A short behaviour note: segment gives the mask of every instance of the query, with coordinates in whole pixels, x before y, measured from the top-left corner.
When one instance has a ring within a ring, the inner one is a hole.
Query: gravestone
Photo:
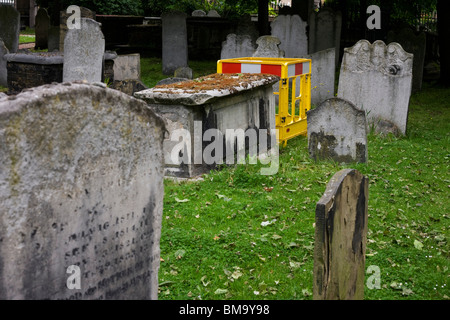
[[[43,49],[47,49],[48,47],[48,36],[50,25],[50,18],[45,8],[40,8],[37,13],[35,18],[36,22],[35,31],[35,48]]]
[[[166,75],[173,75],[175,70],[180,67],[188,67],[188,52],[186,14],[181,12],[173,11],[162,14],[162,37],[163,41],[162,46],[162,72]]]
[[[388,43],[395,42],[399,43],[405,51],[413,54],[413,78],[412,91],[415,92],[420,91],[422,87],[423,74],[424,68],[424,63],[426,51],[426,34],[422,32],[416,35],[414,31],[410,28],[404,28],[399,31],[389,31],[387,41]]]
[[[280,58],[284,57],[284,51],[283,51],[279,48],[280,42],[281,41],[277,38],[272,36],[261,36],[256,40],[257,47],[256,51],[253,53],[253,57],[265,57]]]
[[[409,102],[411,93],[412,77],[413,55],[404,51],[400,44],[394,42],[387,45],[382,41],[378,40],[372,44],[366,40],[361,40],[352,47],[344,49],[344,56],[341,66],[338,91],[338,97],[348,100],[367,113],[369,124],[376,123],[380,119],[389,121],[397,126],[401,134],[406,134]]]
[[[14,53],[18,51],[20,28],[20,13],[11,5],[6,5],[0,4],[0,39],[2,39],[5,45],[8,49],[10,53]]]
[[[255,51],[255,47],[250,36],[248,35],[244,35],[228,34],[226,41],[222,42],[221,59],[226,59],[244,57],[252,57]]]
[[[192,16],[197,17],[202,17],[206,16],[206,12],[202,10],[195,10],[192,12]]]
[[[335,96],[335,58],[336,52],[335,48],[328,49],[313,53],[306,56],[305,58],[311,59],[311,105],[317,105],[326,100]],[[297,81],[297,93],[300,89],[299,87],[300,83]]]
[[[342,21],[342,16],[341,12],[335,12],[332,8],[324,7],[318,12],[312,11],[309,17],[309,48],[308,50],[310,54],[327,49],[332,48],[336,48],[335,60],[337,65],[339,60],[340,44]]]
[[[257,27],[255,23],[251,20],[251,16],[247,14],[240,17],[237,23],[236,31],[235,32],[236,35],[248,35],[251,37],[252,43],[256,43],[256,41],[259,37],[259,32]]]
[[[59,51],[64,52],[64,43],[68,30],[67,22],[68,18],[72,16],[74,14],[71,12],[67,13],[66,11],[61,11],[60,13],[59,44]],[[80,9],[80,17],[83,18],[88,18],[94,20],[96,20],[96,13],[87,8],[83,7],[79,7]]]
[[[325,101],[315,108],[307,112],[307,126],[308,146],[310,157],[316,160],[324,160],[331,159],[337,162],[342,162],[346,163],[357,162],[364,163],[368,161],[367,127],[365,112],[357,108],[351,103],[342,99],[336,98],[332,98]]]
[[[60,35],[60,27],[58,26],[50,26],[48,30],[48,52],[50,52],[59,51]]]
[[[6,87],[8,86],[7,77],[7,61],[6,56],[9,52],[5,45],[2,39],[0,39],[0,86]]]
[[[219,18],[221,17],[219,13],[215,10],[209,10],[207,14],[208,17],[214,17]]]
[[[177,68],[174,73],[174,78],[180,78],[193,79],[193,71],[191,68],[187,67],[179,67],[181,68]]]
[[[0,245],[0,299],[10,300],[55,299],[156,299],[158,290],[158,273],[160,258],[159,244],[163,203],[163,168],[162,145],[165,128],[162,120],[151,111],[144,102],[114,90],[81,82],[49,85],[34,88],[8,98],[0,98],[0,159],[2,166],[0,173],[0,231],[2,238]]]
[[[363,300],[364,294],[365,258],[368,223],[368,179],[355,169],[345,169],[336,173],[328,183],[324,194],[316,205],[315,222],[314,271],[313,300]]]
[[[103,58],[105,50],[105,41],[99,23],[91,19],[85,18],[81,18],[81,29],[69,29],[65,38],[64,51],[63,81],[85,80],[89,82],[100,82],[102,78],[102,72]]]
[[[139,52],[134,54],[118,55],[114,60],[113,71],[114,69],[114,80],[129,80],[133,79],[136,80],[140,79],[140,70],[141,72],[140,63],[140,56]]]
[[[280,49],[284,51],[286,58],[305,58],[308,52],[308,41],[306,31],[307,23],[301,19],[299,15],[279,15],[271,24],[271,35],[279,39],[280,41]]]

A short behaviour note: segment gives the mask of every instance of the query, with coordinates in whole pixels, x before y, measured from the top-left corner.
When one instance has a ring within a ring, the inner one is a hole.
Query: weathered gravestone
[[[207,15],[205,11],[201,10],[194,10],[191,15],[195,17],[205,17]]]
[[[335,60],[336,65],[339,60],[340,44],[342,20],[342,16],[341,12],[335,12],[333,9],[325,7],[318,12],[312,11],[309,17],[309,48],[308,50],[310,54],[327,49],[332,48],[336,48]]]
[[[118,55],[114,60],[113,71],[114,69],[114,80],[129,80],[131,79],[136,80],[140,79],[140,74],[141,70],[140,63],[140,56],[139,52],[134,54]]]
[[[372,44],[366,40],[361,40],[352,47],[345,49],[340,74],[338,92],[338,97],[348,100],[367,113],[369,124],[374,124],[381,119],[390,121],[399,128],[400,133],[405,134],[406,130],[409,104],[412,82],[413,55],[404,51],[400,44],[394,42],[387,45],[382,41],[378,40]]]
[[[299,15],[279,15],[271,24],[271,35],[279,39],[280,41],[280,49],[284,51],[285,55],[284,56],[288,58],[304,58],[308,52],[308,41],[306,31],[307,23],[301,19]]]
[[[37,13],[35,18],[36,22],[35,29],[35,48],[42,49],[47,49],[48,47],[48,36],[50,25],[50,18],[45,8],[40,8]]]
[[[367,236],[368,220],[368,179],[355,169],[345,169],[336,173],[329,182],[323,195],[316,206],[315,225],[314,272],[313,299],[318,300],[363,300],[364,294],[365,257]]]
[[[58,26],[50,26],[48,30],[48,52],[50,52],[59,51],[60,33],[60,27]]]
[[[416,35],[414,31],[410,28],[404,28],[399,31],[389,31],[387,41],[388,43],[395,42],[399,43],[405,51],[413,54],[413,78],[412,91],[415,92],[420,91],[422,87],[423,74],[424,68],[424,63],[426,51],[426,36],[424,32],[422,32]]]
[[[265,57],[280,58],[284,57],[284,51],[279,48],[280,42],[281,41],[277,38],[272,36],[262,36],[257,39],[256,43],[258,47],[257,48],[255,52],[253,53],[253,57]]]
[[[83,80],[90,82],[100,82],[102,78],[103,57],[105,52],[105,41],[99,23],[91,19],[85,18],[81,18],[81,29],[70,29],[67,33],[64,46],[64,55],[63,78],[64,82],[70,81]]]
[[[258,38],[259,38],[259,33],[258,29],[256,25],[252,20],[250,15],[247,14],[242,16],[238,20],[235,32],[236,35],[249,35],[251,38],[252,43],[255,43]]]
[[[221,59],[226,59],[244,57],[252,57],[256,49],[251,39],[250,35],[244,35],[228,34],[226,41],[222,42]]]
[[[159,246],[163,200],[163,137],[165,128],[162,120],[151,111],[144,102],[114,90],[82,83],[64,83],[38,87],[24,91],[17,96],[0,98],[0,228],[1,239],[0,246],[0,299],[156,299],[158,290]]]
[[[209,10],[207,14],[208,17],[212,17],[219,18],[221,17],[219,13],[215,10]]]
[[[69,14],[65,11],[61,11],[60,14],[59,40],[59,51],[64,52],[64,43],[66,36],[67,33],[69,29],[68,25],[68,18],[72,16],[75,12],[69,10]],[[83,7],[79,7],[80,11],[80,18],[87,18],[89,19],[96,20],[96,13],[87,8]],[[69,23],[75,24],[77,20],[73,19],[69,21],[71,22]],[[72,29],[75,26],[71,26]]]
[[[19,43],[20,23],[20,13],[11,5],[6,5],[0,4],[0,39],[2,39],[5,45],[8,49],[11,54],[17,52]]]
[[[357,108],[351,103],[342,99],[337,98],[333,98],[325,101],[316,108],[307,112],[307,127],[308,145],[310,157],[316,160],[334,159],[334,161],[347,163],[354,162],[366,163],[368,159],[367,126],[365,112]]]
[[[175,70],[180,67],[188,67],[188,52],[186,14],[181,12],[173,11],[162,14],[162,37],[163,41],[162,46],[162,72],[166,75],[173,75]]]
[[[0,86],[6,87],[8,86],[7,77],[7,61],[6,56],[9,52],[9,51],[4,44],[3,40],[1,38],[0,40]]]
[[[335,47],[304,56],[306,58],[311,59],[311,104],[316,106],[327,99],[334,97],[335,89],[335,58],[336,52]],[[300,82],[297,80],[297,92],[300,92]]]

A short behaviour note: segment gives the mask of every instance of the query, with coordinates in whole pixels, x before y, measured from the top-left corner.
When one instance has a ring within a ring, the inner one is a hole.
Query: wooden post
[[[336,173],[329,182],[324,194],[316,206],[315,246],[314,253],[314,275],[313,298],[317,300],[359,300],[364,298],[365,253],[366,249],[368,206],[368,179],[355,169],[345,169]]]

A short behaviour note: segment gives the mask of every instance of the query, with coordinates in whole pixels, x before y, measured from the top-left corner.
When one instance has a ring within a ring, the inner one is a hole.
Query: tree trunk
[[[446,0],[438,0],[437,5],[438,20],[437,24],[438,28],[439,44],[440,66],[440,83],[445,86],[450,86],[450,41],[449,43],[450,35],[450,20],[448,16],[450,9],[450,1]]]
[[[268,4],[268,0],[258,0],[258,23],[259,35],[261,36],[270,34],[269,25],[269,21],[268,19],[269,15]]]

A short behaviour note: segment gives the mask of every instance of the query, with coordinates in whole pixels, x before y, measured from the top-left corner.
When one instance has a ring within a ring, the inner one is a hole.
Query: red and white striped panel
[[[259,73],[272,74],[281,77],[281,73],[282,67],[281,65],[257,64],[251,63],[235,63],[223,62],[222,65],[222,73]],[[310,65],[309,67],[309,62],[300,63],[288,65],[288,77],[309,73]]]

